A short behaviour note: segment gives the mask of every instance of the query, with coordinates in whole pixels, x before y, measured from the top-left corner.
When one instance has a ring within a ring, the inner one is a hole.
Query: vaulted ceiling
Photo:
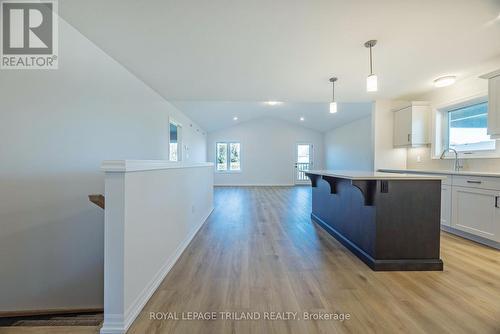
[[[215,118],[226,121],[235,114],[235,109],[217,108],[216,102],[239,102],[232,106],[240,108],[244,118],[260,117],[253,107],[266,100],[280,100],[291,104],[289,109],[300,106],[302,114],[318,108],[317,103],[322,103],[326,113],[310,126],[320,130],[341,124],[326,111],[326,105],[331,97],[331,86],[327,79],[333,75],[339,77],[336,94],[339,101],[345,103],[344,113],[358,106],[348,107],[348,103],[368,102],[378,98],[391,98],[429,90],[435,77],[454,73],[459,79],[473,75],[477,66],[500,55],[500,0],[349,0],[240,0],[148,0],[64,0],[59,3],[59,14],[83,34],[163,96],[174,103],[210,132],[214,119],[203,115],[203,108]],[[368,52],[362,44],[371,38],[379,41],[374,50],[374,69],[379,77],[379,92],[372,95],[365,92],[365,80],[368,73]],[[297,115],[290,112],[289,120],[297,121]]]
[[[305,103],[289,102],[274,106],[269,106],[262,102],[225,102],[203,101],[178,101],[173,104],[178,108],[183,111],[204,127],[207,131],[211,131],[220,129],[257,118],[263,118],[267,117],[284,120],[290,122],[315,130],[323,132],[367,116],[371,114],[372,107],[372,103],[339,103],[338,107],[339,111],[335,115],[329,114],[329,107],[328,103]],[[233,119],[237,116],[237,120]]]

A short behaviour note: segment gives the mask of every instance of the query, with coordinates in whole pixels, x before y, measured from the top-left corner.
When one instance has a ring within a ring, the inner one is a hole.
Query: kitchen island
[[[311,179],[312,193],[312,209],[311,218],[375,271],[420,271],[443,270],[443,263],[440,258],[440,209],[441,181],[444,176],[369,172],[318,170],[310,170],[305,173]]]

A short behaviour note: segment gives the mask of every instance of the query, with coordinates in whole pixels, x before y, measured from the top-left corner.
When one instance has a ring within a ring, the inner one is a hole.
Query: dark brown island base
[[[311,179],[312,191],[312,220],[322,227],[375,271],[443,271],[443,263],[440,257],[440,216],[441,176],[433,175],[419,175],[370,172],[312,170],[305,173]]]

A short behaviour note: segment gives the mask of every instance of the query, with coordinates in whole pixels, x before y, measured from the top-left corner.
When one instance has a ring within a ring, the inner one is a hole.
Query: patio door
[[[309,182],[309,178],[306,176],[304,171],[307,170],[312,169],[313,161],[313,145],[308,143],[297,143],[296,146],[296,159],[294,167],[295,169],[295,184],[306,184]]]

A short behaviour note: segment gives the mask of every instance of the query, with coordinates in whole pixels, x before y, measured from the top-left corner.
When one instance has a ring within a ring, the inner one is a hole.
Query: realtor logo
[[[58,65],[57,10],[57,4],[54,0],[40,1],[0,0],[1,8],[1,58],[0,69],[57,69]]]

